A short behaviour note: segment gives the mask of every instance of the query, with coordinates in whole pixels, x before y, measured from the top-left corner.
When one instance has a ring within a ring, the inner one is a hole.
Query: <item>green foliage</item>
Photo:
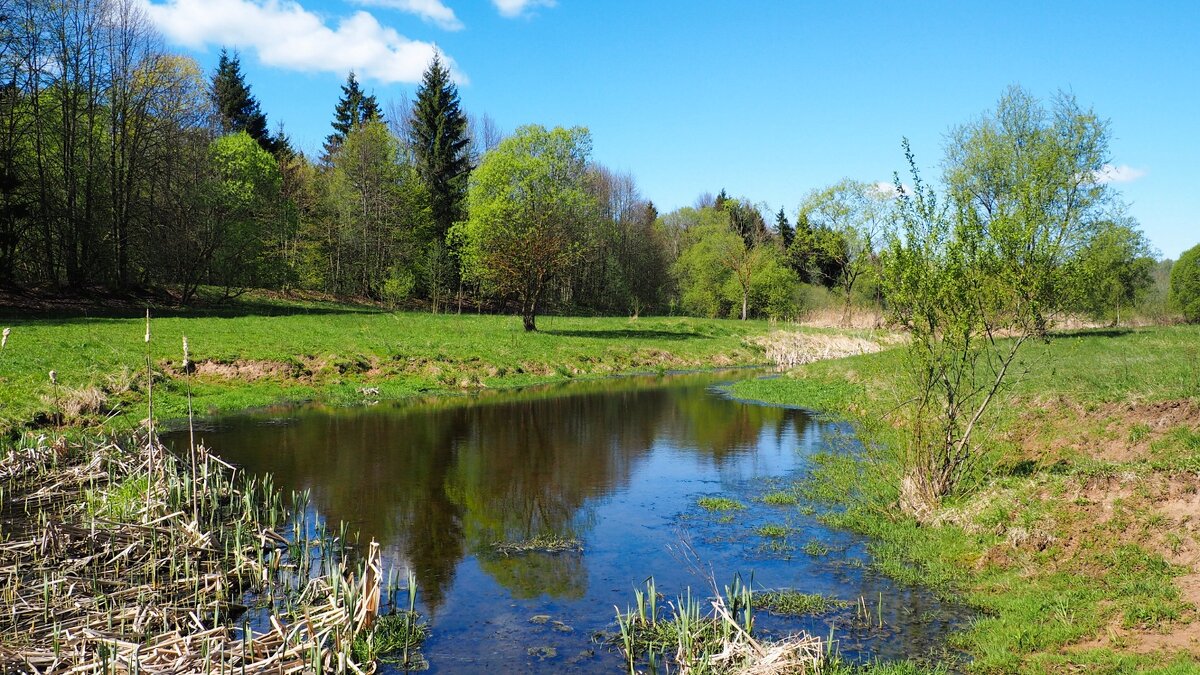
[[[209,270],[225,287],[266,286],[274,285],[282,275],[278,259],[270,256],[264,223],[273,215],[281,186],[281,176],[276,159],[245,131],[217,138],[209,147],[209,161],[214,179],[206,195],[209,230],[204,233],[204,245],[210,246]]]
[[[800,208],[798,223],[803,223],[803,230],[799,229],[789,251],[797,267],[804,269],[808,279],[818,280],[828,287],[837,287],[843,295],[843,320],[848,322],[854,286],[876,265],[876,243],[887,227],[893,212],[891,196],[877,186],[850,180],[845,180],[821,190],[815,190],[806,197]]]
[[[1173,304],[1182,312],[1184,319],[1190,323],[1200,323],[1200,244],[1182,253],[1171,269],[1170,280],[1170,297]]]
[[[1122,309],[1128,314],[1136,301],[1154,283],[1151,275],[1155,262],[1151,255],[1150,246],[1144,235],[1133,222],[1103,223],[1092,239],[1085,244],[1073,264],[1076,276],[1073,282],[1078,287],[1079,308],[1096,318],[1112,319],[1115,326],[1120,320]]]
[[[910,191],[898,184],[900,229],[892,235],[882,265],[882,288],[893,320],[912,335],[904,367],[916,393],[908,407],[902,505],[917,514],[956,490],[979,458],[971,437],[1009,376],[1009,369],[1027,338],[1044,335],[1049,317],[1067,308],[1075,290],[1071,275],[1073,257],[1094,238],[1098,216],[1110,198],[1096,178],[1106,158],[1107,126],[1090,111],[1082,111],[1072,99],[1059,97],[1051,114],[1020,88],[1012,88],[1001,98],[994,113],[954,131],[947,149],[947,203],[942,206],[934,192],[921,181],[906,142],[905,147],[915,187]],[[1000,333],[1014,336],[1009,340],[997,340]]]
[[[757,240],[748,245],[745,239],[730,222],[730,212],[738,202],[727,198],[725,209],[703,208],[698,210],[684,209],[677,215],[688,220],[680,239],[681,251],[672,269],[680,295],[681,304],[687,311],[711,317],[721,316],[747,318],[752,315],[779,317],[792,317],[798,312],[797,281],[794,273],[781,264],[778,249],[769,241]]]
[[[498,295],[518,297],[525,329],[532,332],[550,284],[570,270],[585,249],[587,226],[595,219],[597,206],[583,183],[592,142],[585,128],[549,129],[537,125],[522,127],[485,156],[471,176],[469,192],[469,218],[453,227],[451,241],[461,247],[465,272],[489,285]]]

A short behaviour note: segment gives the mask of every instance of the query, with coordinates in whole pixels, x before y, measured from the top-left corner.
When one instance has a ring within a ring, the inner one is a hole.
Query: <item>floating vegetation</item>
[[[813,539],[808,541],[803,548],[804,552],[815,557],[819,557],[827,555],[831,550],[828,546],[817,540]]]
[[[681,673],[819,673],[827,652],[821,638],[802,633],[774,641],[763,641],[754,637],[754,592],[736,576],[732,584],[706,601],[693,597],[689,588],[676,602],[660,605],[653,579],[647,581],[645,590],[635,589],[636,607],[616,615],[618,632],[607,636],[606,643],[623,651],[630,673],[639,672],[639,663],[662,664]]]
[[[698,499],[698,505],[703,509],[716,512],[746,509],[745,505],[735,500],[724,497],[702,497]]]
[[[836,609],[845,609],[854,604],[819,594],[806,594],[794,590],[786,589],[784,590],[758,591],[752,596],[752,606],[756,609],[760,609],[775,615],[786,616],[811,616],[820,615]]]
[[[781,506],[788,506],[798,504],[799,500],[797,496],[791,492],[777,491],[766,494],[761,498],[762,502],[770,505]]]
[[[577,539],[549,534],[543,534],[527,540],[510,542],[494,542],[489,547],[492,552],[505,557],[533,553],[578,553],[583,551],[582,543]]]
[[[295,519],[269,478],[246,477],[201,447],[191,448],[192,461],[178,461],[151,435],[125,442],[24,439],[0,456],[0,531],[0,672],[142,673],[226,673],[370,672],[374,655],[381,654],[404,635],[403,649],[412,650],[426,630],[411,607],[415,587],[410,580],[410,609],[400,620],[379,616],[384,587],[378,547],[373,541],[362,556],[348,547],[343,526],[337,538],[303,521],[304,494],[293,500],[301,506]],[[290,541],[276,531],[291,519],[294,536]],[[239,601],[249,593],[259,605],[253,612]],[[252,615],[263,630],[250,629]]]
[[[783,538],[788,536],[792,532],[791,528],[785,525],[777,524],[765,524],[755,528],[755,533],[761,536],[771,538]]]

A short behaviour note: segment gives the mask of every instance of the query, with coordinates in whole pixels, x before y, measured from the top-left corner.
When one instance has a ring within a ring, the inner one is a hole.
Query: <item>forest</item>
[[[412,97],[381,103],[349,72],[339,100],[330,102],[332,127],[318,157],[294,149],[281,122],[271,127],[241,69],[239,55],[223,51],[215,71],[206,74],[192,58],[170,52],[135,0],[2,1],[0,45],[0,285],[65,292],[167,293],[179,304],[193,303],[199,289],[215,289],[208,297],[230,298],[249,288],[312,291],[431,311],[518,312],[532,331],[538,314],[685,314],[710,317],[794,319],[822,309],[848,323],[854,307],[881,309],[880,255],[897,226],[907,184],[842,180],[806,193],[794,211],[700,186],[695,204],[663,214],[641,194],[634,176],[607,168],[592,158],[589,131],[527,125],[505,134],[488,115],[464,110],[448,67],[435,57]],[[1108,123],[1063,97],[1049,109],[1017,87],[1003,96],[997,110],[1048,138],[1057,133],[1053,119],[1067,113],[1096,134],[1089,154],[1066,158],[1081,189],[1103,192],[1059,263],[1071,274],[1069,309],[1112,324],[1134,311],[1154,319],[1168,315],[1170,261],[1158,261],[1139,227],[1097,177],[1106,158]],[[947,157],[949,189],[968,189],[971,180],[986,179],[988,167],[962,151]]]

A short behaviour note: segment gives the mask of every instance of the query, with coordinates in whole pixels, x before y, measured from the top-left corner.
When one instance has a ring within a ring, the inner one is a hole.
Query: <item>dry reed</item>
[[[360,664],[352,657],[355,638],[368,630],[379,608],[381,569],[374,541],[357,568],[348,561],[344,539],[294,537],[290,542],[275,531],[289,516],[268,478],[260,481],[242,476],[202,448],[195,448],[198,473],[180,465],[156,439],[71,444],[61,439],[49,443],[45,437],[24,439],[0,458],[0,672],[69,673],[224,673],[371,672],[374,663]],[[243,599],[252,591],[267,610],[258,614],[259,630],[251,630]],[[292,525],[299,533],[314,529],[301,521]]]

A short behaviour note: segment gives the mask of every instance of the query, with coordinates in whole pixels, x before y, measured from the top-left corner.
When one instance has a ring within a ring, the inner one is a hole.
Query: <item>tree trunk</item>
[[[527,309],[523,314],[522,318],[525,331],[530,332],[536,331],[535,316],[533,312]]]
[[[741,320],[745,321],[747,319],[748,311],[748,289],[744,288],[743,291],[742,303]]]

